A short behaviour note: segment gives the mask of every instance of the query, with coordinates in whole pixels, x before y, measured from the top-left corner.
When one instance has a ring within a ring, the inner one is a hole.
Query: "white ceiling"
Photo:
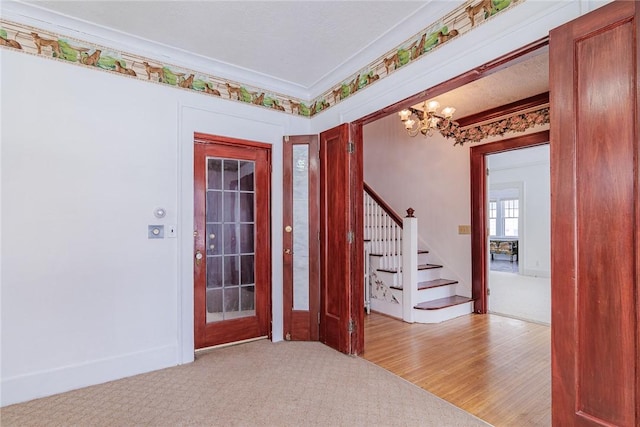
[[[312,86],[336,68],[399,25],[411,15],[429,3],[423,1],[174,1],[43,1],[26,0],[27,3],[172,47],[182,49],[203,57],[227,63],[307,88]]]
[[[406,1],[402,0],[358,1],[353,0],[331,1],[320,0],[308,1],[206,1],[176,0],[168,1],[146,0],[88,0],[56,1],[22,0],[23,3],[94,24],[148,41],[180,49],[198,57],[231,65],[237,70],[283,82],[293,88],[313,89],[309,94],[329,89],[358,69],[394,48],[432,23],[455,6],[442,1]],[[548,91],[548,57],[544,54],[437,97],[442,106],[454,106],[457,110],[454,117],[458,118]]]

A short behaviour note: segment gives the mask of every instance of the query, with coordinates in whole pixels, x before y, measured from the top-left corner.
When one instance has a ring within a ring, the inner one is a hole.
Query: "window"
[[[490,201],[489,204],[489,225],[490,235],[492,236],[496,236],[497,216],[497,201]]]
[[[490,200],[488,206],[489,234],[493,237],[518,237],[519,231],[518,227],[519,219],[519,200],[510,198],[508,199]]]
[[[518,203],[520,202],[516,199],[512,199],[508,200],[501,200],[502,207],[504,224],[503,228],[504,232],[504,236],[514,237],[518,237],[518,222],[519,208]]]

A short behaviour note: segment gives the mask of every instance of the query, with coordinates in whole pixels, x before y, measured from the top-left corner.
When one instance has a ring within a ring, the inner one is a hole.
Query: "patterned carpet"
[[[194,363],[166,369],[2,408],[0,412],[2,426],[395,426],[488,426],[484,422],[441,399],[361,358],[345,356],[317,342],[286,342],[274,343],[263,340],[210,351],[199,355]]]

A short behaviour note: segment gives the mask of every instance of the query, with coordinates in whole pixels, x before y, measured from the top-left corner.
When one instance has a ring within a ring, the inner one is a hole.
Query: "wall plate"
[[[164,225],[148,225],[148,238],[151,239],[160,239],[164,238]]]

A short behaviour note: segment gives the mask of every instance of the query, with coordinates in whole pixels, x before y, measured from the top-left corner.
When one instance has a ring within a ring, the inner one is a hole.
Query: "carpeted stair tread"
[[[418,290],[422,290],[445,286],[458,283],[458,281],[457,280],[445,279],[436,279],[434,280],[426,281],[418,283]]]
[[[454,296],[448,297],[435,300],[422,302],[413,307],[413,308],[424,310],[433,310],[445,308],[466,303],[473,301],[474,299],[457,295],[456,295]]]

